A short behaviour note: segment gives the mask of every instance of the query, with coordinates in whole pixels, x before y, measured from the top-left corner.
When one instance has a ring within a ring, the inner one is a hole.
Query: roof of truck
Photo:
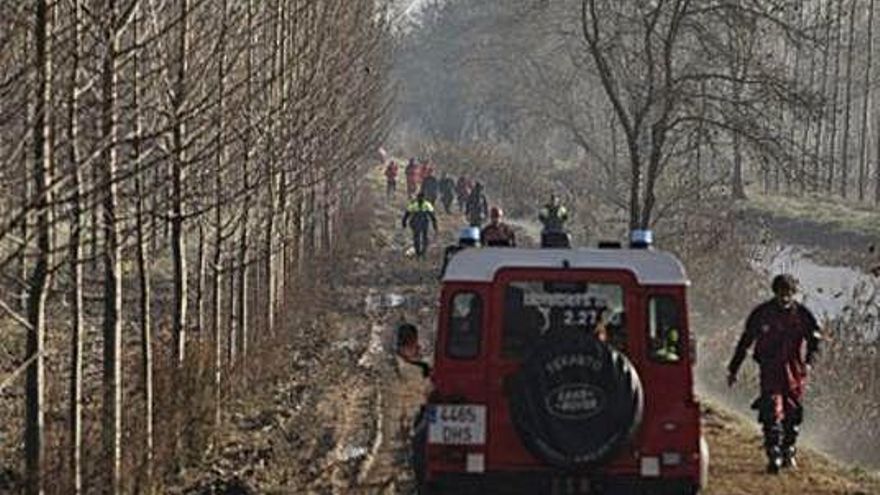
[[[491,282],[500,270],[511,268],[564,268],[565,261],[570,269],[622,270],[630,271],[641,285],[689,285],[689,281],[682,263],[672,254],[652,249],[545,249],[490,248],[465,249],[454,256],[450,262],[443,278],[443,282]]]

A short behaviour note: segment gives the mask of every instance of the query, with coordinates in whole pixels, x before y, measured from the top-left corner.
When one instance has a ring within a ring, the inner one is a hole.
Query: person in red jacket
[[[768,458],[767,472],[775,474],[782,468],[795,467],[796,442],[803,417],[803,401],[807,373],[818,352],[821,338],[820,328],[813,314],[805,307],[793,299],[797,289],[797,281],[790,275],[777,275],[772,281],[773,299],[758,306],[749,316],[728,368],[728,385],[733,386],[737,381],[737,374],[750,348],[754,346],[753,356],[760,369],[760,396],[751,406],[758,411],[758,419],[763,429],[765,450]]]
[[[465,212],[467,200],[470,194],[470,184],[467,176],[463,174],[458,179],[455,187],[456,191],[457,201],[460,212]]]
[[[421,167],[416,162],[415,158],[411,158],[408,163],[405,169],[405,172],[407,184],[407,196],[410,197],[414,196],[420,187],[421,175]]]
[[[386,184],[386,195],[389,200],[393,198],[397,188],[397,179],[399,168],[397,164],[394,160],[390,160],[387,165],[385,170]]]

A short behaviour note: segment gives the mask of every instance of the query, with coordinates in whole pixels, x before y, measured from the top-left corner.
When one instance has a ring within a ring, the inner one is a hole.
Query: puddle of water
[[[364,457],[368,454],[368,450],[366,447],[353,445],[347,445],[338,452],[337,457],[338,461],[346,462],[353,461]]]
[[[407,297],[397,293],[388,293],[382,294],[370,293],[365,298],[364,302],[366,311],[373,312],[382,309],[391,309],[401,307],[408,304],[410,301]]]
[[[818,317],[837,318],[844,314],[844,310],[856,300],[863,297],[866,288],[874,288],[875,278],[851,267],[843,266],[827,266],[816,263],[808,257],[806,252],[798,248],[789,246],[780,249],[757,263],[759,267],[770,274],[790,273],[800,281],[800,290],[803,303],[813,311]]]
[[[406,298],[398,294],[392,293],[390,294],[386,294],[387,307],[393,308],[401,306],[406,302]]]

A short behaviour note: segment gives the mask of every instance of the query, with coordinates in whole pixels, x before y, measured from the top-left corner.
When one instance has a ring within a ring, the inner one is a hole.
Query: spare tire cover
[[[555,332],[542,338],[509,384],[509,408],[512,420],[521,439],[530,452],[551,465],[568,469],[592,466],[608,459],[625,442],[629,440],[640,424],[644,405],[644,396],[637,372],[625,356],[585,332]]]

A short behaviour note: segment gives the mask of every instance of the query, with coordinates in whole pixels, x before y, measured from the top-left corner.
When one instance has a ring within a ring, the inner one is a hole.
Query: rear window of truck
[[[505,289],[502,345],[502,356],[507,359],[523,359],[541,336],[555,332],[576,331],[588,332],[622,350],[626,343],[624,319],[624,292],[620,285],[604,283],[539,281],[518,281],[508,284]]]
[[[448,327],[447,354],[450,358],[463,359],[472,359],[479,355],[482,337],[482,321],[483,305],[481,297],[477,293],[467,292],[459,292],[454,295],[451,301],[450,307]]]

